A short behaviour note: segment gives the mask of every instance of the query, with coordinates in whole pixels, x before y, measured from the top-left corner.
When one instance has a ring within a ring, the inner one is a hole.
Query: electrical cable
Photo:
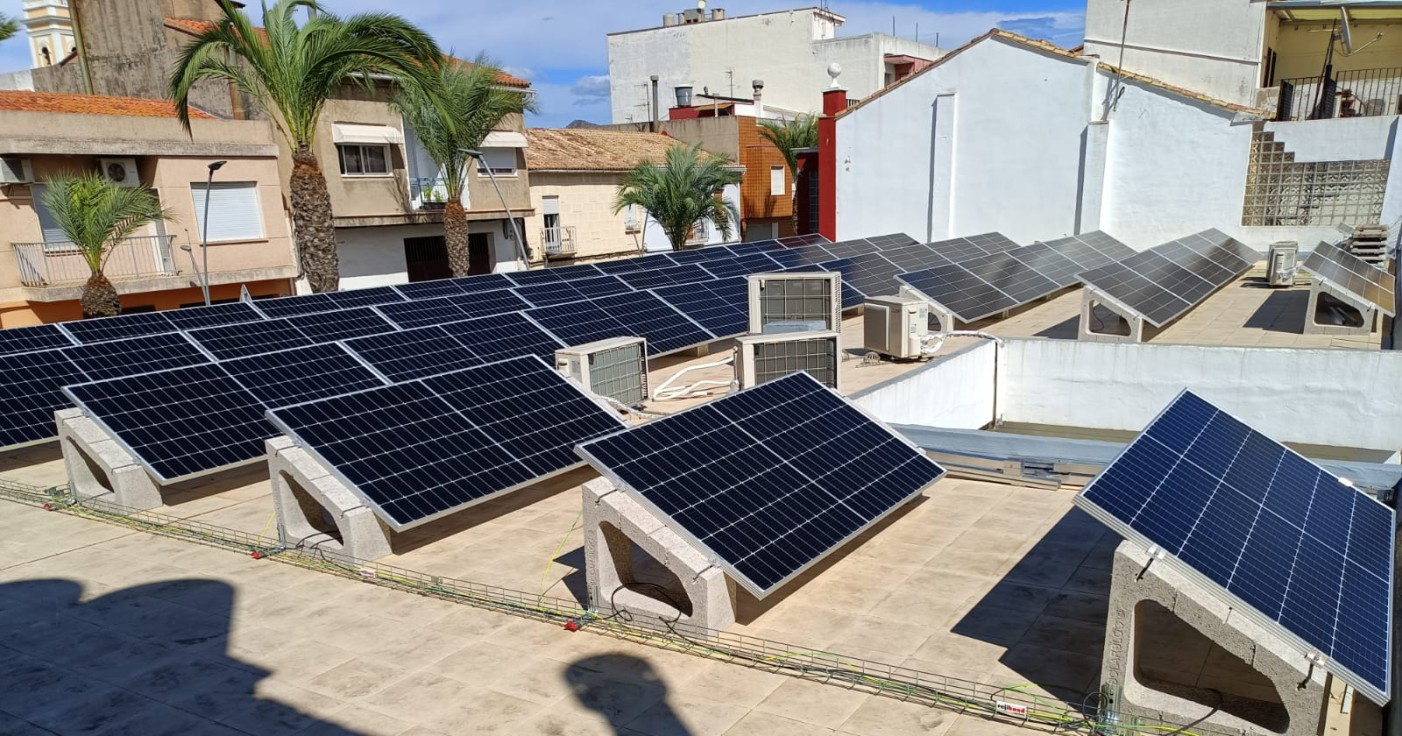
[[[542,604],[545,592],[545,585],[547,577],[562,549],[574,531],[580,528],[583,511],[581,510],[548,559],[540,581],[537,600],[537,604]]]

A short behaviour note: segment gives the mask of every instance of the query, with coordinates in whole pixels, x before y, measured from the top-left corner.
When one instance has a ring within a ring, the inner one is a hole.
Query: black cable
[[[1224,696],[1220,691],[1214,688],[1205,688],[1217,695],[1218,701],[1216,705],[1206,714],[1191,723],[1186,725],[1166,734],[1165,736],[1179,736],[1188,732],[1199,725],[1218,712],[1224,703]]]

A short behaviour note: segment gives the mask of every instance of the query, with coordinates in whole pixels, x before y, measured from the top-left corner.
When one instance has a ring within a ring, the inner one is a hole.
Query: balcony
[[[1360,117],[1390,116],[1402,113],[1402,66],[1337,72],[1330,75],[1286,79],[1280,81],[1276,121],[1294,121]]]
[[[576,244],[575,227],[562,227],[542,228],[541,233],[541,240],[546,258],[573,258],[576,252]]]
[[[427,178],[409,178],[410,199],[413,210],[440,210],[444,208],[448,197],[448,192],[443,179],[438,177],[431,177]]]
[[[70,242],[46,242],[42,243],[12,243],[17,260],[21,283],[28,287],[46,287],[84,283],[90,277],[91,271],[77,246]],[[108,252],[103,272],[111,280],[177,275],[172,251],[173,235],[134,237],[121,241]]]

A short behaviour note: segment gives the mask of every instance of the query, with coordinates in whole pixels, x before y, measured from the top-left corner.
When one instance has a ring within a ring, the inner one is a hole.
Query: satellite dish
[[[1346,54],[1352,54],[1354,50],[1351,27],[1351,19],[1347,8],[1340,8],[1341,17],[1340,34],[1342,43]]]

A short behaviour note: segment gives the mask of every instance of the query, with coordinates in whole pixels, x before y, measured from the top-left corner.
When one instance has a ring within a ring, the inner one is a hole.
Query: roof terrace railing
[[[1402,114],[1402,66],[1334,72],[1319,76],[1281,79],[1276,121],[1292,121],[1383,116]]]
[[[28,287],[51,287],[85,282],[92,274],[80,250],[73,242],[41,242],[37,243],[12,243],[18,266],[21,284]],[[107,256],[103,272],[110,280],[152,276],[173,276],[177,274],[172,251],[173,235],[132,237],[119,242]]]

